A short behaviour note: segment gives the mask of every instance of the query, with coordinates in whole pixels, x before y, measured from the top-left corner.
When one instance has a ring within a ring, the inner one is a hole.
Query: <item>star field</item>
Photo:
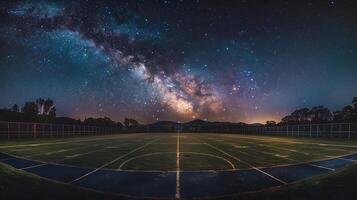
[[[186,121],[198,118],[214,121],[224,121],[263,122],[270,119],[277,120],[297,108],[324,105],[334,110],[348,103],[356,94],[357,52],[356,5],[351,1],[277,1],[264,3],[257,1],[198,1],[15,1],[1,2],[0,22],[0,93],[0,107],[7,107],[40,97],[51,97],[55,102],[58,115],[78,118],[107,116],[118,121],[126,117],[135,118],[144,123],[162,120]]]

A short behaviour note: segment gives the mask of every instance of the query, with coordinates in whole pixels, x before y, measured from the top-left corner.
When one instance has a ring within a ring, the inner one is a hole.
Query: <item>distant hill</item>
[[[150,124],[145,125],[147,130],[157,132],[157,131],[162,132],[167,132],[178,131],[178,130],[187,132],[191,131],[198,132],[218,132],[233,131],[249,125],[241,122],[236,123],[228,122],[212,122],[204,120],[199,119],[195,119],[195,120],[183,123],[180,123],[172,121],[161,121]],[[255,127],[259,124],[254,124]]]

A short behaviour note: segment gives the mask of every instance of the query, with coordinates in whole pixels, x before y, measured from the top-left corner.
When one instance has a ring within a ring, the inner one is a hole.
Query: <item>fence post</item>
[[[351,125],[349,122],[348,126],[349,124],[348,131],[348,140],[350,140],[350,135],[351,129],[350,131]]]
[[[330,137],[332,137],[333,133],[332,135],[333,129],[333,124],[330,124]]]
[[[54,128],[51,126],[53,126],[51,122],[50,127],[50,137],[54,137],[53,136],[52,130]]]
[[[312,135],[312,124],[310,122],[310,138]]]
[[[17,135],[19,139],[20,136],[20,126],[21,124],[19,122],[17,128],[18,126],[18,134]]]
[[[10,139],[10,124],[11,123],[7,122],[7,129],[8,139]]]
[[[73,125],[73,133],[72,131],[74,137],[75,135],[75,125]]]
[[[288,137],[288,126],[287,124],[286,134]]]
[[[298,125],[298,138],[300,135],[300,125]]]
[[[36,138],[36,123],[34,123],[33,126],[33,137]]]
[[[319,136],[319,124],[317,124],[317,134],[316,134],[318,138]]]

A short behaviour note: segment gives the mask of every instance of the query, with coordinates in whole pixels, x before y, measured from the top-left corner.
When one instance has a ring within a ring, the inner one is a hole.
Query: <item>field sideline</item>
[[[2,161],[21,169],[40,175],[53,169],[47,169],[49,165],[62,166],[67,169],[73,166],[80,171],[72,176],[60,177],[61,182],[92,188],[93,184],[89,184],[90,181],[99,182],[100,174],[105,172],[109,176],[115,177],[114,172],[121,174],[137,172],[143,178],[152,172],[165,178],[158,185],[174,180],[174,184],[166,184],[174,187],[166,188],[168,193],[138,195],[144,197],[158,197],[193,198],[200,197],[204,192],[193,191],[195,181],[203,177],[219,184],[219,181],[230,182],[226,180],[233,172],[237,180],[233,180],[236,188],[245,182],[239,182],[242,177],[246,176],[254,182],[261,182],[266,185],[251,186],[242,192],[257,189],[287,184],[294,181],[304,179],[306,173],[300,170],[309,170],[311,176],[334,171],[348,164],[355,162],[353,155],[357,153],[357,140],[350,141],[334,139],[279,137],[231,134],[195,133],[138,133],[134,134],[125,134],[69,138],[56,138],[32,140],[17,140],[0,142],[0,152],[16,157],[3,158]],[[301,173],[299,177],[288,177],[280,172],[294,164],[294,171]],[[225,191],[212,191],[212,196],[225,196]],[[135,191],[124,192],[129,194],[135,196]],[[220,172],[215,174],[215,179],[211,178],[213,172]]]

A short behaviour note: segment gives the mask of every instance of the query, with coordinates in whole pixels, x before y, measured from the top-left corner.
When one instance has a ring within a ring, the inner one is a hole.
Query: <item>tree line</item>
[[[88,117],[82,121],[79,119],[75,119],[68,117],[56,117],[56,108],[53,100],[49,98],[45,99],[39,98],[34,101],[29,101],[25,102],[23,106],[19,106],[15,104],[10,108],[0,109],[0,121],[21,122],[49,123],[62,124],[81,125],[97,126],[114,127],[118,127],[122,128],[123,124],[120,122],[116,122],[108,117],[98,117],[100,118]],[[128,128],[134,128],[139,126],[139,123],[135,119],[125,118],[124,122],[124,126]]]
[[[357,122],[357,97],[354,97],[350,105],[345,106],[342,110],[339,110],[332,112],[327,108],[323,106],[317,106],[310,108],[304,108],[298,109],[293,112],[290,115],[284,116],[279,124],[295,124],[318,123],[333,123],[331,122],[340,123],[346,123]],[[267,121],[265,125],[274,125],[277,123],[274,121]]]

